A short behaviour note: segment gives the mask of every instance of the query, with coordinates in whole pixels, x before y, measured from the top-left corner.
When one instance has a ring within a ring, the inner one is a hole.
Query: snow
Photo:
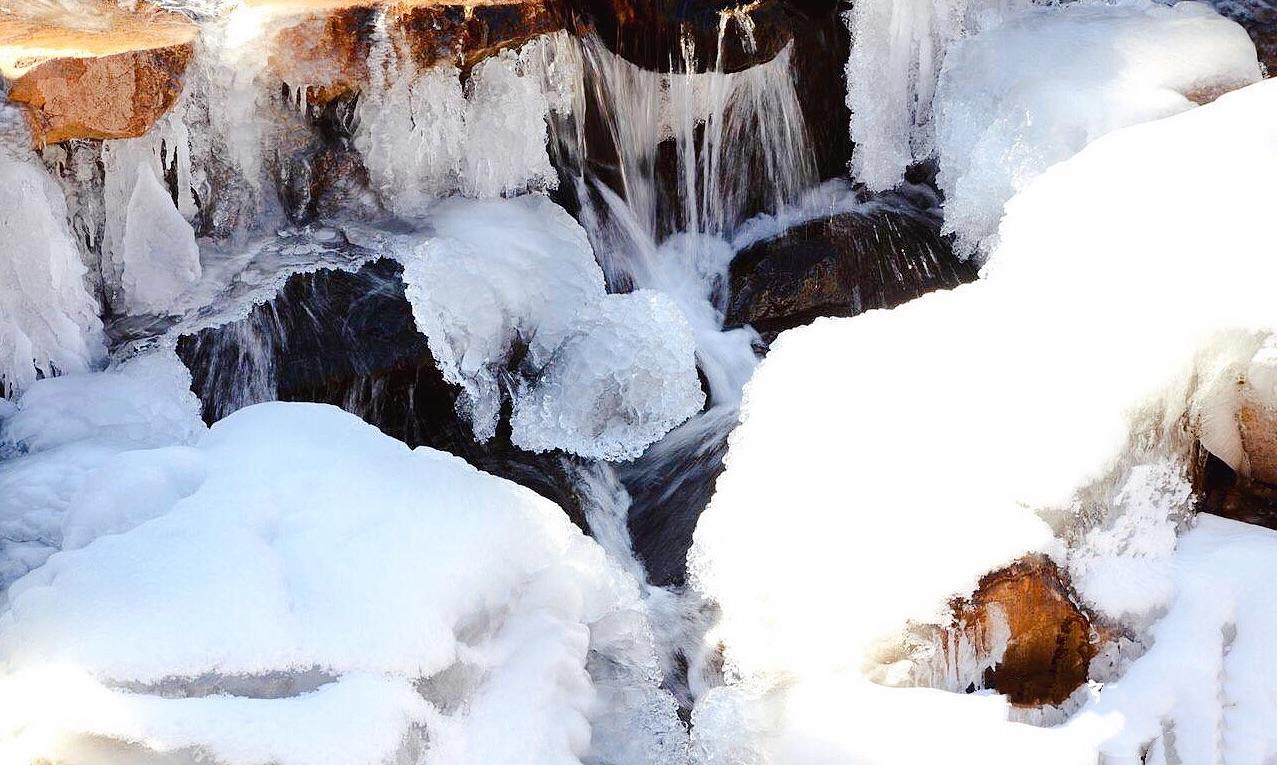
[[[530,195],[506,200],[447,199],[430,209],[429,220],[435,235],[404,256],[406,295],[445,380],[462,387],[464,408],[480,441],[495,435],[504,392],[514,399],[514,444],[533,450],[561,449],[600,459],[630,459],[700,409],[704,399],[696,372],[695,345],[686,318],[666,298],[650,293],[629,296],[605,294],[603,278],[583,229],[563,210],[545,196]]]
[[[96,526],[111,523],[96,508],[113,508],[123,516],[147,512],[148,501],[158,501],[168,486],[169,473],[154,470],[140,478],[137,496],[128,492],[111,494],[109,482],[93,479],[98,470],[106,479],[117,471],[138,467],[131,451],[192,444],[205,429],[199,418],[199,402],[190,391],[190,375],[174,354],[156,354],[136,358],[103,373],[69,375],[41,380],[32,385],[0,423],[0,551],[0,587],[4,587],[45,561],[66,539],[75,544]]]
[[[575,528],[557,506],[520,486],[481,473],[455,457],[426,448],[412,450],[352,416],[326,405],[271,403],[244,408],[216,424],[192,446],[133,451],[93,475],[92,504],[74,517],[77,540],[10,588],[8,608],[0,616],[0,744],[28,756],[72,756],[84,761],[112,761],[109,739],[130,743],[123,751],[194,749],[229,765],[292,763],[352,765],[423,753],[423,763],[578,762],[590,755],[593,722],[606,723],[617,702],[632,704],[632,743],[654,746],[679,728],[671,699],[657,689],[656,661],[636,582]],[[611,669],[609,698],[597,696],[587,665],[597,661]],[[136,505],[112,501],[132,494],[144,500]]]
[[[1199,100],[1257,81],[1260,76],[1254,45],[1241,27],[1199,2],[1183,2],[1170,6],[1148,0],[1123,0],[1117,3],[1085,2],[1029,7],[996,27],[950,45],[934,100],[935,144],[939,167],[939,184],[945,195],[945,232],[957,233],[957,250],[968,256],[996,232],[1004,203],[1050,165],[1071,156],[1089,142],[1114,129],[1188,110]]]
[[[21,392],[40,377],[88,370],[103,358],[105,350],[98,306],[85,281],[86,271],[68,225],[67,206],[62,192],[33,159],[27,161],[11,155],[0,145],[0,394]]]
[[[707,642],[724,646],[725,701],[713,709],[741,709],[761,733],[745,749],[781,761],[805,741],[824,742],[810,760],[908,761],[911,748],[930,745],[898,731],[923,729],[950,748],[972,732],[948,734],[952,721],[971,717],[984,701],[930,691],[876,688],[863,678],[867,665],[911,623],[945,624],[948,598],[970,592],[980,575],[1031,551],[1044,551],[1067,565],[1066,539],[1079,525],[1118,531],[1093,554],[1128,557],[1154,582],[1167,548],[1166,525],[1183,512],[1181,492],[1168,477],[1184,463],[1199,427],[1236,428],[1231,393],[1277,320],[1269,288],[1277,268],[1271,252],[1265,180],[1277,164],[1277,134],[1254,128],[1277,120],[1277,83],[1265,80],[1183,114],[1113,132],[1047,171],[1008,204],[998,244],[980,282],[852,319],[827,319],[781,336],[747,388],[742,417],[710,507],[700,520],[688,564],[693,585],[723,611]],[[1102,741],[1150,743],[1150,730],[1120,720],[1141,711],[1116,700],[1117,713],[1084,716],[1062,732],[1005,724],[1003,711],[989,711],[975,739],[989,761],[1092,761]],[[1145,592],[1089,589],[1094,600],[1112,612],[1154,609],[1170,590],[1158,585]],[[1177,704],[1177,729],[1208,725],[1221,713],[1218,695],[1207,691]],[[693,736],[701,750],[721,745],[736,729],[699,710]],[[1124,535],[1113,513],[1145,513],[1149,537]],[[1166,464],[1162,478],[1135,470],[1137,464]],[[1252,745],[1267,752],[1266,738],[1251,737]],[[1178,662],[1202,659],[1185,649]],[[1018,748],[1030,739],[1035,757]],[[1257,637],[1269,629],[1258,615]]]

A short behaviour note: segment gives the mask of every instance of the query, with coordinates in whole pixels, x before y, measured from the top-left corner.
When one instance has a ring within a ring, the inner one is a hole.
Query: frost
[[[1063,728],[1040,730],[1006,723],[1007,708],[986,696],[876,687],[865,680],[865,663],[911,623],[945,624],[949,598],[969,593],[981,575],[1033,550],[1066,560],[1068,552],[1045,517],[1067,526],[1081,496],[1102,496],[1133,517],[1103,525],[1079,563],[1084,572],[1121,562],[1157,586],[1139,593],[1130,581],[1088,591],[1102,607],[1123,613],[1153,610],[1172,592],[1159,578],[1169,567],[1178,577],[1170,614],[1199,602],[1211,613],[1173,622],[1192,632],[1170,641],[1155,633],[1183,665],[1201,662],[1197,696],[1160,696],[1155,710],[1175,702],[1180,729],[1214,729],[1222,708],[1214,668],[1223,657],[1220,614],[1235,600],[1185,599],[1178,561],[1166,566],[1171,521],[1183,512],[1183,487],[1156,470],[1130,472],[1121,465],[1137,444],[1153,444],[1183,460],[1201,422],[1236,420],[1221,389],[1233,389],[1277,321],[1270,286],[1276,276],[1264,189],[1277,158],[1272,132],[1252,128],[1277,121],[1277,83],[1266,80],[1179,115],[1115,131],[1054,166],[1008,203],[998,243],[981,281],[882,312],[817,323],[782,335],[750,383],[715,497],[698,524],[689,564],[693,585],[722,609],[722,620],[706,640],[723,644],[727,685],[763,722],[751,749],[776,761],[926,761],[971,740],[988,762],[1091,762],[1103,746],[1131,759],[1162,730],[1143,726],[1145,697],[1117,696],[1108,714],[1078,716]],[[1223,682],[1224,696],[1262,680],[1272,662],[1252,648],[1242,651],[1242,622],[1225,662],[1238,662]],[[693,728],[703,750],[737,731],[698,724]],[[1240,560],[1231,593],[1267,580]],[[1269,617],[1255,605],[1247,641],[1269,635]],[[1248,734],[1254,762],[1275,754],[1266,735]],[[1271,704],[1239,711],[1237,726],[1256,724],[1272,711]],[[1182,762],[1220,761],[1194,742]],[[1174,676],[1169,664],[1159,664],[1158,677]]]
[[[630,731],[635,749],[663,752],[660,736],[679,730],[672,703],[662,691],[636,581],[619,569],[551,503],[523,487],[481,473],[455,457],[426,448],[412,450],[333,406],[273,403],[247,407],[219,422],[193,446],[134,451],[91,476],[94,506],[74,515],[75,542],[11,587],[9,606],[0,616],[0,746],[21,758],[72,759],[189,749],[230,765],[281,763],[351,765],[409,755],[426,765],[508,762],[579,762],[588,757],[631,764],[645,760],[592,752],[591,726],[626,709],[651,728]],[[303,672],[314,677],[281,694],[271,680]],[[608,688],[605,698],[596,694],[590,672],[596,662]],[[200,678],[232,692],[202,694]],[[138,504],[113,501],[133,494]]]
[[[537,451],[557,448],[596,458],[629,459],[700,409],[704,400],[697,377],[692,333],[686,319],[668,299],[647,293],[636,296],[608,295],[584,231],[562,208],[543,196],[531,195],[508,200],[445,200],[431,209],[429,220],[436,235],[405,257],[404,281],[414,315],[446,380],[463,388],[463,405],[479,440],[495,435],[504,394],[514,397],[514,443]]]
[[[1049,166],[1074,154],[1087,143],[1114,129],[1188,110],[1197,101],[1260,79],[1254,46],[1242,28],[1199,3],[1185,1],[1171,7],[1148,0],[1125,0],[1116,4],[1093,2],[1031,7],[994,28],[954,44],[945,59],[934,106],[940,187],[945,193],[945,231],[958,234],[957,249],[968,256],[995,233],[1005,202]]]
[[[105,355],[104,340],[97,305],[85,282],[86,271],[68,226],[67,206],[62,192],[35,161],[26,162],[10,155],[0,146],[0,392],[20,392],[44,375],[85,371]]]

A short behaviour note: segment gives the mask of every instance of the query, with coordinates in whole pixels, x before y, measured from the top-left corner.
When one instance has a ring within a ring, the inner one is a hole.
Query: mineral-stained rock
[[[974,264],[957,259],[931,219],[914,212],[885,209],[877,211],[843,213],[793,227],[777,237],[756,243],[737,255],[730,268],[731,296],[726,318],[727,327],[750,324],[767,338],[820,316],[852,316],[875,308],[891,308],[933,290],[954,287],[977,278]]]
[[[456,454],[480,469],[527,486],[558,503],[581,528],[586,527],[569,468],[559,455],[528,453],[510,445],[508,427],[483,445],[473,439],[468,421],[456,413],[456,390],[444,381],[416,324],[400,277],[402,266],[384,258],[369,263],[357,271],[323,270],[291,276],[275,298],[254,308],[247,318],[180,338],[177,352],[192,373],[193,388],[203,403],[205,420],[215,422],[242,405],[260,400],[308,401],[337,405],[412,446],[426,445]]]
[[[1088,615],[1073,598],[1066,576],[1056,565],[1044,556],[1028,556],[1007,567],[986,575],[970,598],[954,605],[955,629],[978,647],[991,650],[994,646],[982,645],[990,635],[1009,635],[1002,660],[985,672],[983,685],[1008,696],[1013,703],[1020,705],[1058,704],[1066,700],[1087,678],[1090,662],[1097,652],[1099,639]]]
[[[270,12],[269,23],[278,29],[269,40],[269,63],[273,76],[295,88],[305,87],[307,102],[322,105],[360,90],[370,81],[369,60],[378,13],[384,13],[389,41],[421,68],[448,62],[465,69],[504,49],[515,48],[537,36],[564,29],[563,14],[556,0],[404,0],[395,4],[373,0],[253,0],[249,5]]]
[[[10,81],[9,99],[25,106],[37,146],[82,138],[127,138],[141,136],[173,105],[181,91],[183,75],[191,56],[196,28],[185,16],[141,4],[128,7],[103,0],[85,0],[77,4],[25,3],[0,16],[0,74]]]
[[[9,100],[26,105],[35,144],[43,145],[75,139],[113,139],[137,137],[146,133],[173,105],[181,92],[182,77],[192,52],[190,43],[163,48],[130,52],[95,58],[58,58],[39,64],[14,82],[9,94]]]

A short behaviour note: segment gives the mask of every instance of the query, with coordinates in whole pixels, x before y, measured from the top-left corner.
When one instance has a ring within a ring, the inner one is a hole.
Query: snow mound
[[[457,458],[426,448],[412,449],[332,406],[271,403],[245,408],[217,423],[194,447],[129,452],[128,461],[94,474],[96,505],[81,514],[77,542],[10,587],[10,604],[0,618],[0,750],[31,757],[92,759],[83,753],[192,750],[231,765],[354,765],[404,756],[425,763],[576,763],[590,755],[593,720],[605,717],[586,666],[593,656],[609,667],[638,662],[622,699],[650,698],[637,737],[678,730],[673,703],[656,688],[654,657],[635,579],[624,573],[553,504],[520,486],[481,473]],[[110,501],[132,494],[140,504]]]
[[[85,284],[86,271],[68,226],[66,201],[61,190],[34,161],[23,162],[0,150],[0,394],[19,392],[30,386],[38,377],[85,371],[106,354],[97,303]]]
[[[1071,156],[1089,142],[1114,129],[1175,114],[1226,91],[1257,81],[1260,77],[1255,48],[1243,28],[1202,4],[1188,1],[1169,6],[1149,0],[1123,0],[1117,4],[1089,1],[1059,5],[1032,6],[998,26],[954,44],[945,58],[934,103],[940,188],[945,192],[945,230],[957,234],[957,250],[969,256],[996,230],[1005,202],[1049,166]]]
[[[903,699],[924,691],[871,687],[863,670],[908,622],[945,623],[948,598],[970,592],[980,575],[1030,551],[1044,551],[1068,562],[1058,530],[1135,509],[1151,492],[1160,506],[1149,518],[1171,519],[1178,499],[1172,483],[1131,478],[1130,455],[1148,451],[1158,462],[1183,460],[1203,423],[1235,423],[1229,394],[1277,321],[1267,179],[1277,170],[1277,132],[1255,128],[1277,121],[1277,82],[1265,80],[1180,115],[1112,132],[1046,172],[1008,204],[997,245],[982,281],[853,319],[826,320],[783,334],[747,388],[742,417],[710,507],[699,521],[689,565],[693,585],[723,610],[710,642],[724,645],[727,699],[693,728],[700,750],[742,746],[761,760],[911,762],[908,750],[929,744],[893,730],[921,730],[953,747],[944,730],[988,700],[949,695],[937,706],[914,706]],[[1060,733],[1004,724],[1006,710],[987,705],[977,740],[988,762],[1095,761],[1095,748],[1121,727],[1120,715],[1089,716]],[[1209,725],[1222,708],[1213,691],[1178,706],[1179,726]],[[1124,540],[1119,530],[1108,549],[1155,561],[1166,549],[1156,540]],[[1159,585],[1134,604],[1129,593],[1106,593],[1114,612],[1156,605],[1169,591]],[[1032,734],[1039,757],[1025,757],[1017,742]],[[1134,726],[1124,734],[1150,744],[1146,731]],[[793,759],[807,745],[825,758]],[[1114,701],[1135,720],[1143,714]],[[1252,745],[1272,755],[1263,737]],[[1189,653],[1185,661],[1218,659]],[[737,731],[759,730],[751,742]]]
[[[600,459],[630,459],[700,409],[704,401],[696,371],[695,344],[686,318],[668,299],[653,293],[630,296],[605,294],[603,277],[584,231],[563,209],[542,195],[530,195],[493,200],[448,199],[431,208],[430,219],[436,235],[405,256],[404,280],[419,330],[425,335],[445,379],[463,388],[462,404],[480,441],[495,435],[504,395],[513,396],[515,412],[514,444],[533,450],[561,449]]]
[[[139,467],[131,451],[192,444],[205,430],[199,416],[199,402],[190,391],[190,375],[174,354],[156,354],[136,358],[103,373],[71,375],[37,381],[18,401],[12,413],[0,421],[0,589],[42,563],[68,539],[81,538],[94,525],[95,507],[117,502],[121,513],[144,512],[145,505],[170,485],[169,473],[152,471],[140,477],[150,483],[142,493],[110,493],[110,476]],[[100,470],[102,480],[90,480]]]

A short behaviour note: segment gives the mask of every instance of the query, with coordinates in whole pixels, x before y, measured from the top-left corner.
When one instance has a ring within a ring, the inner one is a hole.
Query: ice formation
[[[98,305],[86,283],[86,270],[68,225],[68,211],[63,193],[38,164],[12,155],[0,145],[0,393],[26,390],[39,376],[86,371],[104,356],[105,350]]]
[[[696,372],[694,342],[687,321],[667,299],[653,295],[626,296],[605,294],[603,277],[583,230],[564,210],[544,196],[532,195],[506,200],[445,200],[429,211],[435,236],[404,257],[407,292],[417,321],[446,380],[463,387],[464,403],[478,439],[487,440],[496,432],[504,392],[514,399],[514,443],[535,450],[558,448],[603,459],[629,459],[700,409],[704,399]]]
[[[646,746],[676,763],[678,724],[671,699],[657,691],[658,673],[636,583],[573,526],[559,508],[528,490],[486,475],[445,453],[409,448],[344,412],[324,405],[271,403],[246,408],[219,422],[192,446],[127,452],[127,462],[94,473],[96,506],[81,516],[80,538],[10,588],[10,604],[0,617],[0,742],[8,762],[43,757],[89,760],[149,751],[203,753],[229,765],[381,762],[401,753],[423,763],[579,762],[588,757],[641,763],[591,749],[593,720],[607,721],[613,704],[646,698],[651,705],[629,709],[628,744],[635,752]],[[587,665],[597,660],[606,670],[606,697],[597,696]],[[127,495],[146,498],[142,505],[101,501]]]
[[[560,99],[560,79],[576,73],[552,66],[553,49],[565,44],[556,37],[544,37],[524,45],[518,52],[505,50],[477,65],[464,89],[459,69],[445,62],[423,70],[403,59],[388,37],[382,21],[370,59],[374,82],[359,104],[359,128],[354,142],[363,156],[374,185],[387,208],[401,215],[418,215],[435,200],[456,193],[480,197],[496,197],[533,189],[555,188],[559,180],[547,154],[547,119],[551,108],[569,108]]]
[[[201,273],[198,247],[192,226],[179,211],[164,182],[163,145],[157,137],[104,142],[102,157],[104,168],[104,206],[107,211],[103,242],[104,258],[122,294],[119,307],[131,313],[160,313],[172,307],[180,294],[199,280]]]
[[[1007,710],[997,698],[872,686],[862,667],[909,622],[942,623],[948,598],[970,591],[980,575],[1032,550],[1067,556],[1057,532],[1112,513],[1107,498],[1130,513],[1139,500],[1129,455],[1181,472],[1193,437],[1205,423],[1234,423],[1231,392],[1277,319],[1267,285],[1275,278],[1263,189],[1269,169],[1277,169],[1277,136],[1254,128],[1277,119],[1277,82],[1267,81],[1224,96],[1206,107],[1110,133],[1046,172],[1011,201],[983,281],[849,320],[824,320],[782,336],[748,388],[743,416],[712,504],[699,523],[689,566],[696,586],[723,609],[721,622],[709,639],[723,643],[728,685],[710,692],[695,710],[697,747],[714,761],[732,748],[760,757],[896,762],[923,757],[938,740],[948,750],[973,736],[987,762],[1094,762],[1097,748],[1131,758],[1141,746],[1196,738],[1221,715],[1220,685],[1180,687],[1171,733],[1144,724],[1143,695],[1100,692],[1094,708],[1135,716],[1123,731],[1119,714],[1082,714],[1064,728],[1040,730],[1005,722]],[[1149,539],[1122,540],[1120,529],[1093,553],[1143,558],[1154,567],[1166,551],[1165,524],[1184,509],[1172,482],[1150,512]],[[1173,588],[1140,589],[1134,577],[1125,591],[1090,591],[1113,612],[1156,606]],[[1233,625],[1260,641],[1269,629],[1267,606]],[[1226,670],[1220,679],[1226,694],[1251,692],[1241,670]],[[1183,662],[1200,661],[1195,649],[1158,639]],[[1193,609],[1190,589],[1180,583],[1170,609]],[[1258,761],[1274,753],[1264,737],[1247,737]],[[1268,707],[1247,706],[1239,715],[1249,724]],[[1227,194],[1196,194],[1199,189],[1229,189]]]
[[[934,104],[935,146],[939,167],[939,184],[945,195],[945,231],[956,233],[958,250],[968,255],[995,233],[1004,203],[1050,165],[1067,158],[1088,143],[1111,130],[1183,111],[1222,92],[1254,82],[1260,75],[1254,45],[1241,27],[1198,2],[1183,2],[1169,6],[1149,0],[1124,0],[1118,3],[1085,2],[1029,7],[998,26],[952,45],[944,61]]]

